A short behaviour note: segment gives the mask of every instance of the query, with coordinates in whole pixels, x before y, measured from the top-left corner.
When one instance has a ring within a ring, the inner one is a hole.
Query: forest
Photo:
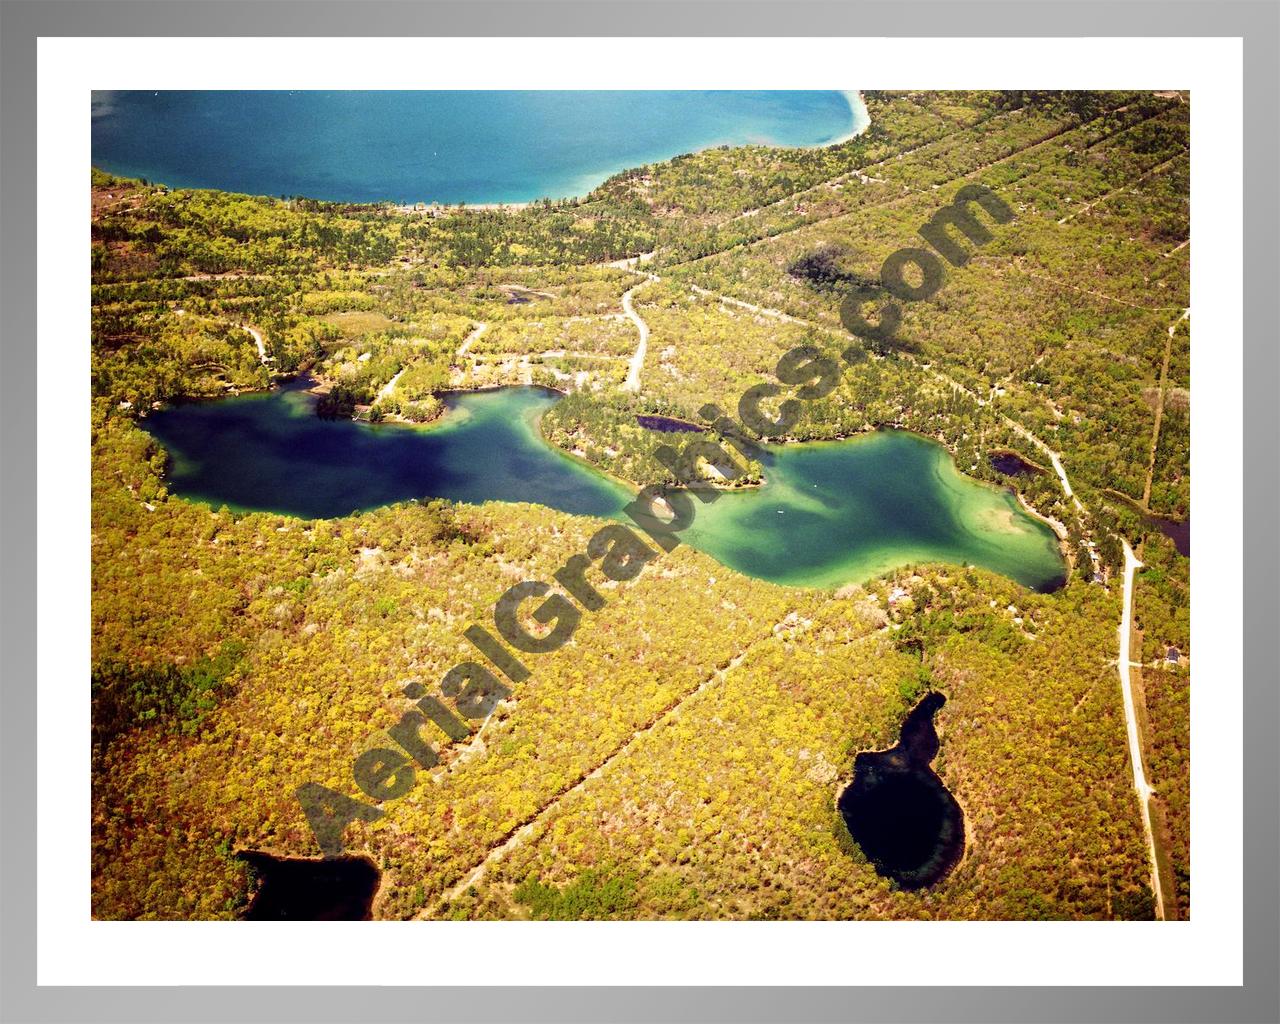
[[[1155,913],[1142,826],[1129,772],[1116,650],[1124,540],[1143,560],[1133,593],[1143,741],[1174,917],[1190,914],[1190,562],[1159,531],[1156,516],[1182,521],[1190,513],[1189,98],[1176,93],[865,92],[871,127],[851,141],[821,148],[720,147],[621,172],[584,197],[512,209],[398,208],[178,189],[93,171],[91,184],[93,916],[103,919],[240,918],[256,885],[237,850],[319,855],[294,790],[313,781],[355,797],[350,765],[405,714],[407,683],[435,684],[469,649],[462,633],[517,579],[549,579],[601,524],[532,504],[412,501],[330,521],[217,508],[171,493],[168,456],[142,428],[156,408],[264,389],[307,375],[321,416],[436,422],[447,390],[541,383],[565,395],[538,423],[544,440],[634,488],[673,479],[654,451],[673,440],[637,417],[673,417],[719,436],[703,410],[709,402],[736,416],[739,398],[800,344],[837,356],[857,342],[840,323],[840,302],[852,283],[880,290],[879,267],[966,183],[986,184],[1017,211],[927,302],[904,303],[898,346],[860,352],[780,443],[835,439],[892,426],[938,440],[965,474],[1007,489],[1056,530],[1072,573],[1062,590],[1042,595],[975,567],[922,563],[830,590],[784,587],[739,574],[682,545],[633,582],[606,582],[608,602],[464,739],[436,735],[441,761],[377,821],[352,823],[344,841],[384,872],[373,916],[382,919],[1144,919]],[[946,694],[935,770],[966,812],[966,857],[941,883],[905,893],[873,870],[834,810],[857,751],[887,747],[925,680]],[[759,486],[768,471],[757,462],[733,486]]]

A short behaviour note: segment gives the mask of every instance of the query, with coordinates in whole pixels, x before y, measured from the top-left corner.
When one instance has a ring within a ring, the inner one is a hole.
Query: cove
[[[174,187],[211,188],[258,195],[288,195],[343,202],[509,203],[584,195],[621,170],[720,145],[815,146],[847,138],[868,124],[867,110],[858,96],[837,91],[501,91],[157,91],[94,92],[92,111],[92,158],[95,166],[120,175],[146,178]]]
[[[620,519],[634,492],[548,444],[539,433],[538,416],[560,397],[550,390],[522,387],[443,395],[447,410],[443,420],[430,427],[320,420],[304,379],[270,392],[175,406],[153,414],[140,423],[170,454],[167,483],[172,493],[238,511],[272,511],[305,518],[334,518],[404,500],[438,498],[476,504],[487,501],[534,502],[570,513]],[[1052,531],[1023,511],[1010,493],[963,477],[941,445],[905,432],[884,431],[846,441],[767,447],[764,488],[726,492],[710,505],[697,503],[696,520],[680,538],[734,570],[787,585],[829,586],[862,581],[901,565],[937,561],[984,566],[1042,591],[1061,584],[1065,570]]]
[[[946,703],[944,695],[932,691],[905,718],[898,743],[888,750],[861,752],[855,758],[853,782],[840,794],[837,806],[851,834],[881,876],[892,878],[902,889],[917,889],[936,883],[957,864],[964,849],[963,811],[930,766],[941,745],[932,721],[936,711]]]

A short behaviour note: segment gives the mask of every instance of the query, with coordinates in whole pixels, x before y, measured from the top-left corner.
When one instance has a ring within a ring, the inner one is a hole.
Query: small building
[[[1180,661],[1180,651],[1175,647],[1170,646],[1167,650],[1166,655],[1166,662],[1172,664],[1178,664]]]

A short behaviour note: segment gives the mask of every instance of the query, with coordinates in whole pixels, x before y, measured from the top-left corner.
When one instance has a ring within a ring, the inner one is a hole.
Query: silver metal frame
[[[1280,334],[1275,287],[1280,279],[1277,138],[1280,90],[1280,8],[1274,0],[969,2],[716,2],[712,0],[589,3],[584,0],[440,2],[265,0],[47,2],[0,0],[0,291],[5,312],[0,343],[0,563],[3,684],[0,688],[0,1019],[14,1021],[343,1021],[347,1020],[726,1021],[1275,1021],[1280,1018],[1278,924],[1280,917],[1277,638],[1278,551]],[[1243,37],[1245,98],[1244,463],[1244,775],[1244,986],[1236,988],[889,988],[708,988],[37,987],[35,983],[35,848],[36,510],[35,345],[36,39],[41,36],[724,36],[914,36],[924,31],[934,37],[1214,36]]]

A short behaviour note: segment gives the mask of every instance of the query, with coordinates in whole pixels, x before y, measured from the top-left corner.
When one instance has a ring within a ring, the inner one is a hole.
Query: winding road
[[[474,343],[484,334],[489,325],[485,322],[477,322],[475,326],[461,343],[456,354],[456,358],[465,357]],[[374,400],[375,403],[390,397],[398,381],[408,367],[404,366],[379,390]]]
[[[396,384],[407,368],[407,366],[401,368],[378,392],[374,400],[375,405],[378,402],[390,397]]]
[[[1128,542],[1122,538],[1125,562],[1122,618],[1119,631],[1119,670],[1121,681],[1130,759],[1134,785],[1139,798],[1143,827],[1150,861],[1152,889],[1155,897],[1157,919],[1166,920],[1165,903],[1161,883],[1150,810],[1150,802],[1153,791],[1146,778],[1142,756],[1142,745],[1136,714],[1131,674],[1131,647],[1133,587],[1136,570],[1142,566]]]
[[[255,343],[261,364],[265,367],[270,362],[274,361],[272,357],[268,356],[262,333],[248,324],[239,324],[240,328],[250,334]]]
[[[463,341],[457,351],[457,356],[462,357],[466,355],[476,340],[478,340],[487,330],[488,324],[484,322],[479,322]]]
[[[646,354],[649,335],[649,328],[635,310],[632,304],[632,294],[650,281],[644,281],[625,292],[622,297],[622,306],[625,316],[633,322],[639,332],[639,342],[637,348],[629,361],[627,378],[622,387],[624,391],[638,392],[640,388],[640,377]],[[655,276],[648,280],[658,280]]]

